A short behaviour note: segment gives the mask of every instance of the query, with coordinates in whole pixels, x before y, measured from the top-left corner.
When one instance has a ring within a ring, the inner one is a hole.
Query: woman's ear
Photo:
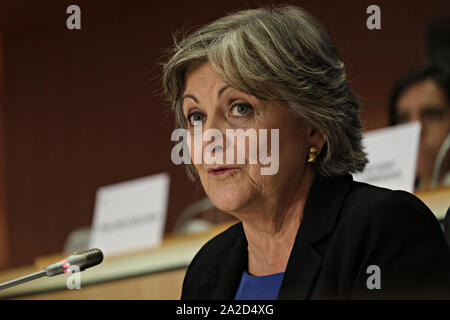
[[[308,138],[309,146],[314,146],[318,148],[320,153],[325,143],[326,138],[325,136],[320,129],[309,126],[308,131]]]

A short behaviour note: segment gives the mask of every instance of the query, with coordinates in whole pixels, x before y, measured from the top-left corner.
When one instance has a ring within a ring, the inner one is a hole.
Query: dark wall
[[[9,265],[9,245],[8,226],[6,208],[6,201],[5,170],[5,137],[4,126],[5,122],[4,115],[4,91],[3,78],[4,74],[3,67],[3,47],[2,36],[0,32],[0,268]]]
[[[73,229],[91,224],[96,189],[102,186],[164,171],[169,172],[171,177],[170,204],[165,232],[171,232],[176,217],[185,206],[203,195],[186,179],[184,168],[171,164],[170,156],[173,120],[161,95],[158,60],[172,43],[172,33],[182,27],[189,29],[206,23],[230,11],[270,2],[240,1],[59,1],[8,1],[1,4],[0,25],[3,33],[5,138],[7,219],[9,235],[10,266],[31,263],[35,256],[61,251],[67,234]],[[382,29],[373,31],[366,29],[366,9],[373,1],[286,1],[303,7],[318,17],[334,37],[346,64],[353,87],[362,100],[361,117],[366,130],[387,126],[387,102],[389,91],[398,75],[423,61],[424,46],[423,31],[426,24],[435,18],[450,14],[448,0],[422,1],[376,1],[381,8]],[[66,9],[69,4],[79,4],[82,16],[81,30],[71,31],[65,27]]]

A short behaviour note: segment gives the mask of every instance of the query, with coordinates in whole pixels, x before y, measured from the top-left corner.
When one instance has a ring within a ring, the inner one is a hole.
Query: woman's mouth
[[[236,167],[232,167],[220,166],[221,167],[210,168],[207,170],[208,174],[210,174],[214,176],[224,176],[236,171],[240,169],[241,168]]]

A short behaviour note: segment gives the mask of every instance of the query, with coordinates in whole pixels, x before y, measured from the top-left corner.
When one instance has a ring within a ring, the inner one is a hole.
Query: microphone
[[[90,249],[83,251],[79,252],[75,252],[66,258],[54,264],[48,266],[43,270],[46,272],[46,276],[50,277],[70,271],[68,268],[74,265],[78,266],[81,272],[85,269],[96,265],[102,262],[103,258],[103,254],[101,250],[97,249]]]
[[[0,284],[0,290],[4,289],[29,281],[45,276],[51,277],[57,275],[71,271],[69,268],[72,266],[77,266],[81,272],[86,269],[99,264],[103,261],[103,254],[101,250],[95,248],[79,252],[75,252],[66,258],[56,263],[52,264],[48,266],[43,270]]]

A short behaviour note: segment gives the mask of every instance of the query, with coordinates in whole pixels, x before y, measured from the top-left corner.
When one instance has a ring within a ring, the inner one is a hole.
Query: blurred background
[[[41,0],[37,1],[9,0],[0,2],[0,269],[32,264],[36,257],[61,252],[71,231],[91,225],[96,192],[99,187],[162,172],[170,174],[170,192],[165,234],[171,234],[178,216],[191,203],[204,198],[204,192],[188,180],[183,166],[176,166],[171,162],[170,153],[173,143],[169,140],[175,123],[161,92],[161,63],[172,44],[172,34],[178,30],[188,30],[205,24],[231,11],[267,4],[287,3],[300,6],[318,17],[333,37],[344,61],[353,88],[361,100],[361,117],[365,132],[390,125],[389,99],[393,88],[401,76],[428,60],[426,36],[427,25],[439,19],[450,16],[449,0],[373,1],[357,0],[337,1],[300,0],[296,1],[178,1],[98,0],[92,1]],[[81,9],[81,30],[67,30],[66,25],[66,7],[76,3]],[[381,8],[381,30],[368,30],[366,9],[373,3]],[[210,217],[221,221],[228,219],[225,213],[215,212]]]

